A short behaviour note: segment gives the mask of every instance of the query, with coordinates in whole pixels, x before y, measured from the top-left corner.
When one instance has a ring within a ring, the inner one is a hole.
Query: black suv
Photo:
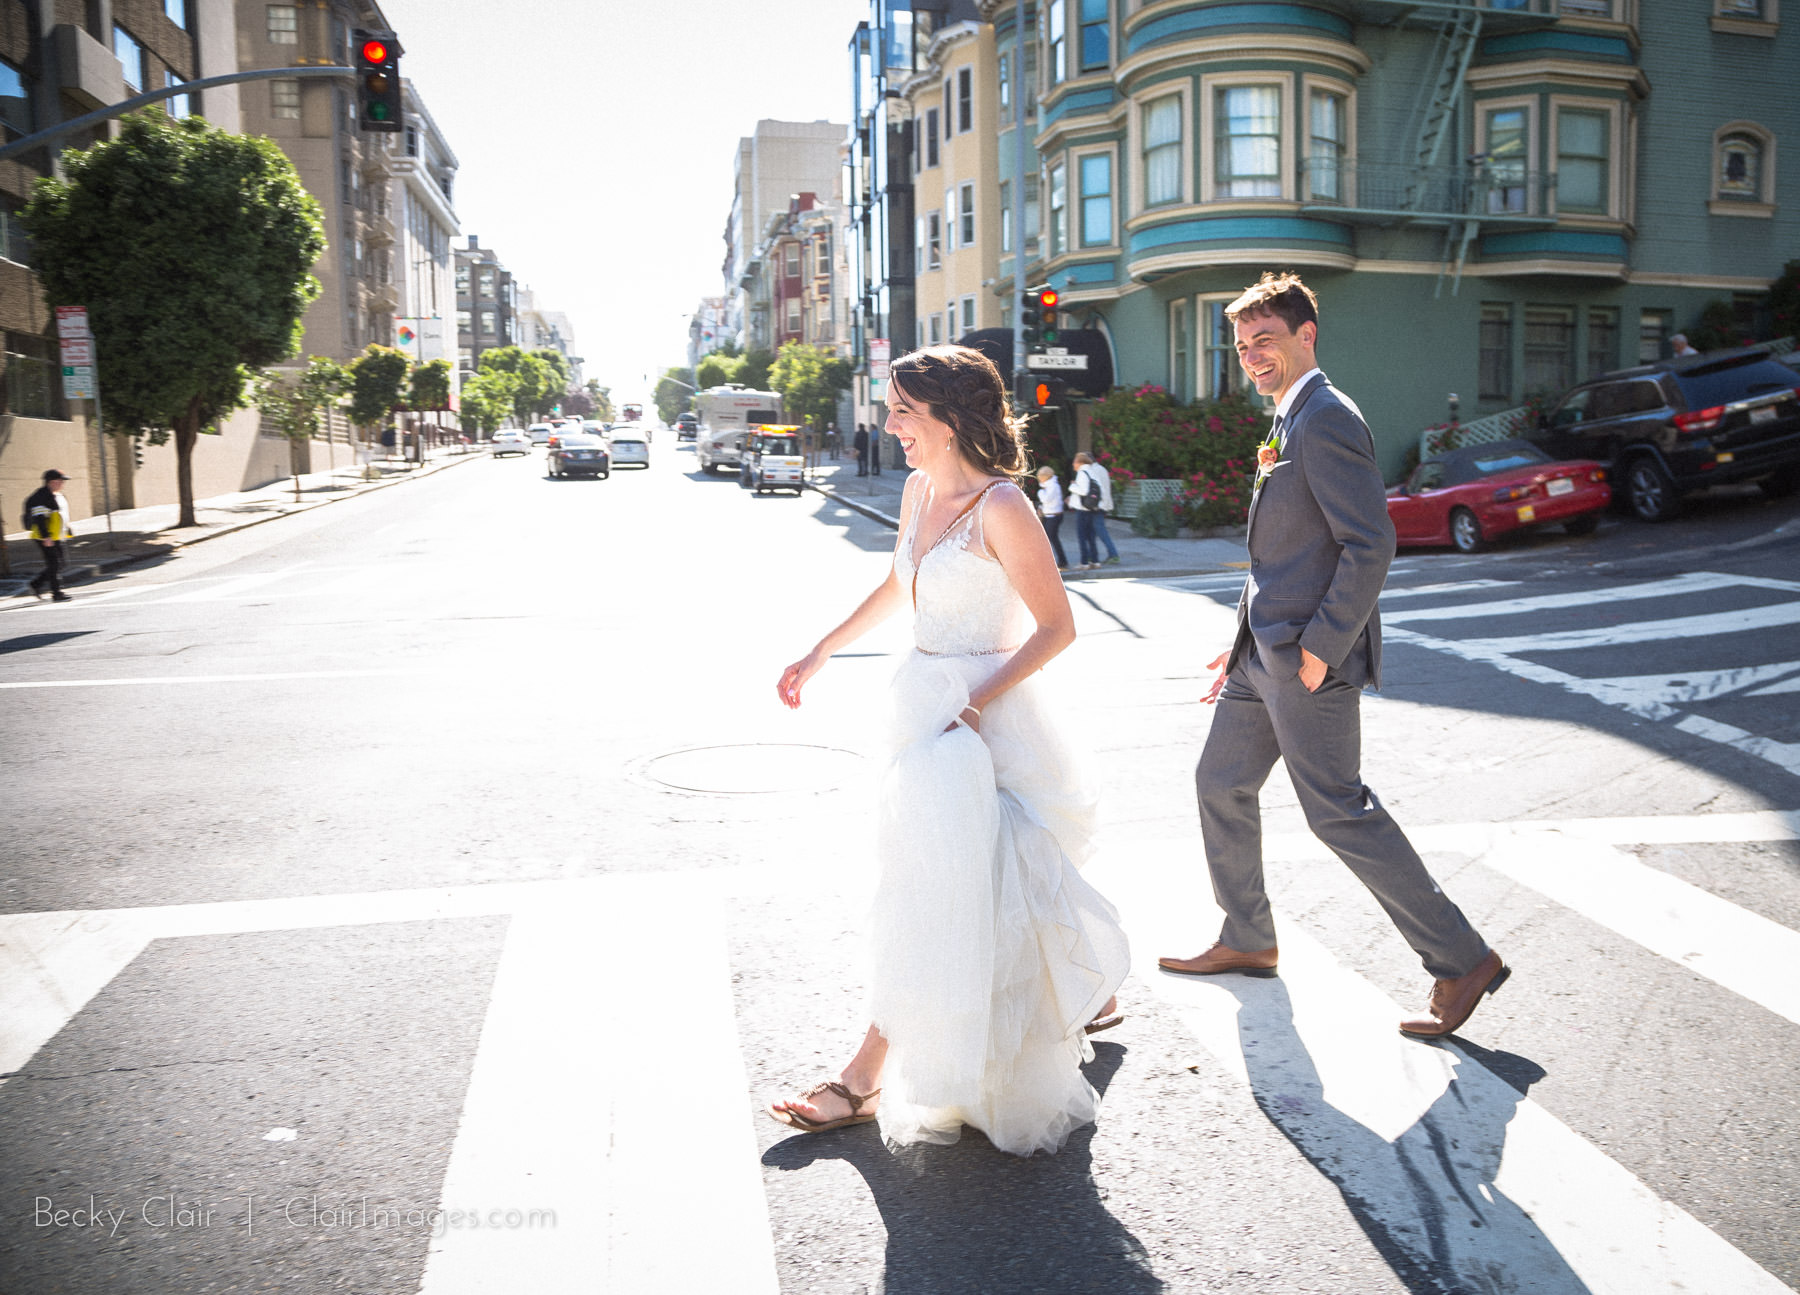
[[[1541,418],[1533,439],[1559,459],[1594,459],[1609,465],[1616,499],[1645,521],[1663,521],[1677,515],[1683,493],[1717,483],[1754,480],[1772,497],[1800,490],[1800,374],[1757,347],[1668,360],[1602,375],[1571,390]]]
[[[696,438],[698,425],[697,415],[689,410],[678,414],[675,422],[675,426],[679,440],[691,440]]]

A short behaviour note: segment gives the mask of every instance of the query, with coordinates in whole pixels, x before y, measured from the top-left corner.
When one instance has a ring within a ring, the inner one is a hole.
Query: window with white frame
[[[1531,114],[1526,106],[1510,106],[1487,108],[1484,117],[1484,146],[1488,192],[1488,209],[1490,213],[1524,213],[1527,208],[1527,187],[1530,151],[1529,127]]]
[[[1524,381],[1526,391],[1562,390],[1573,384],[1575,365],[1575,329],[1573,308],[1561,306],[1527,306],[1524,311]]]
[[[1609,112],[1561,107],[1557,112],[1556,206],[1558,211],[1586,214],[1604,214],[1609,210],[1610,136],[1611,117]]]
[[[122,66],[125,87],[135,94],[148,88],[145,55],[142,45],[123,27],[115,24],[113,28],[113,51]]]
[[[1051,167],[1049,174],[1050,199],[1049,204],[1049,235],[1051,256],[1059,255],[1068,248],[1066,167],[1060,162]]]
[[[953,134],[952,128],[954,117],[952,97],[953,89],[951,79],[946,79],[941,87],[942,101],[942,117],[944,137],[947,141]]]
[[[1710,210],[1716,215],[1773,215],[1775,140],[1772,133],[1752,121],[1729,122],[1714,134],[1712,191]]]
[[[934,311],[928,317],[928,335],[929,345],[940,345],[943,339],[942,332],[942,316]]]
[[[1715,0],[1714,13],[1718,16],[1762,20],[1769,16],[1765,11],[1769,0]]]
[[[1215,193],[1220,198],[1282,197],[1281,162],[1281,90],[1276,84],[1225,86],[1216,90]]]
[[[1041,213],[1041,183],[1037,172],[1028,173],[1025,180],[1025,213],[1024,224],[1026,232],[1026,244],[1024,251],[1027,256],[1032,255],[1039,237]]]
[[[270,44],[298,44],[298,8],[294,5],[268,5],[266,9],[266,35]]]
[[[1080,0],[1080,62],[1082,71],[1105,69],[1110,63],[1110,33],[1109,10],[1111,0]]]
[[[999,183],[1000,247],[1001,253],[1011,253],[1013,241],[1012,192],[1012,182],[1008,180]]]
[[[1346,97],[1338,93],[1313,87],[1308,94],[1307,196],[1313,201],[1342,202],[1346,196],[1345,166],[1348,152]]]
[[[1665,358],[1667,341],[1672,332],[1672,312],[1667,310],[1641,310],[1639,314],[1637,359],[1639,364],[1652,363]]]
[[[1234,298],[1234,294],[1199,298],[1197,329],[1199,340],[1201,390],[1196,393],[1200,398],[1217,399],[1245,391],[1245,378],[1236,353],[1236,337],[1234,327],[1226,315],[1226,308]]]
[[[1513,362],[1513,307],[1508,303],[1482,303],[1479,324],[1478,349],[1478,399],[1485,401],[1506,401],[1511,399]]]
[[[801,330],[802,325],[801,316],[801,301],[797,298],[789,298],[785,303],[785,314],[786,320],[785,331],[791,334],[798,334]]]
[[[939,212],[935,211],[927,214],[925,235],[926,249],[926,267],[930,269],[941,268],[942,218]]]
[[[998,103],[1004,121],[1012,121],[1012,57],[1010,51],[1002,51],[998,57]]]
[[[1562,15],[1569,16],[1608,19],[1612,19],[1612,0],[1558,0],[1558,10]]]
[[[1145,187],[1145,207],[1178,202],[1182,197],[1183,97],[1177,93],[1156,99],[1145,105],[1142,116]]]
[[[481,330],[482,335],[493,336],[497,330],[497,311],[492,308],[484,308],[479,311]]]
[[[973,129],[973,101],[972,68],[965,66],[958,69],[956,76],[956,133],[966,133]]]
[[[1167,389],[1176,400],[1187,401],[1192,350],[1191,345],[1190,302],[1185,296],[1169,301],[1169,356]]]
[[[961,317],[960,321],[962,333],[966,334],[976,329],[976,297],[971,294],[961,298],[960,305]]]
[[[958,244],[958,193],[956,189],[951,188],[944,191],[944,233],[946,254],[954,251]]]
[[[271,99],[271,115],[276,118],[296,119],[300,118],[300,85],[297,78],[278,78],[270,81]]]
[[[1062,82],[1067,76],[1067,42],[1066,38],[1067,0],[1050,0],[1047,9],[1047,51],[1049,59],[1049,83],[1052,87]]]
[[[784,263],[785,278],[797,278],[800,274],[800,251],[798,243],[788,243],[785,248]]]
[[[972,247],[976,240],[975,209],[975,185],[973,181],[965,181],[959,186],[957,206],[958,234],[958,244],[963,247]]]
[[[1112,243],[1113,186],[1111,153],[1085,155],[1079,158],[1078,171],[1081,193],[1080,246],[1104,246]]]

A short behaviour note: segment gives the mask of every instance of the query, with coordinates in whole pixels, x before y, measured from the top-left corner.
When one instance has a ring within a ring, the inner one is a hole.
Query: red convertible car
[[[1387,506],[1400,545],[1452,545],[1463,553],[1473,553],[1507,532],[1548,524],[1560,524],[1568,535],[1591,534],[1612,497],[1603,463],[1587,460],[1556,461],[1530,442],[1514,439],[1456,449],[1417,465],[1405,484],[1388,491]]]

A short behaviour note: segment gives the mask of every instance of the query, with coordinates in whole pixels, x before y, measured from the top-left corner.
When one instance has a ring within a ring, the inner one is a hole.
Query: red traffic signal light
[[[361,47],[360,54],[363,61],[368,64],[379,65],[387,61],[389,54],[388,47],[384,42],[377,40],[366,40]]]
[[[1056,307],[1060,299],[1059,295],[1053,288],[1045,287],[1038,291],[1038,299],[1042,308],[1048,310]]]

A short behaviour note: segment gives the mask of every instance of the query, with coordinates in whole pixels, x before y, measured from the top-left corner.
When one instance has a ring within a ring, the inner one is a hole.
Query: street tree
[[[742,368],[742,358],[714,352],[701,359],[696,370],[695,385],[701,390],[738,381],[738,375]]]
[[[175,120],[156,110],[123,117],[118,138],[61,156],[62,175],[38,179],[23,218],[48,304],[86,307],[96,344],[107,430],[165,443],[174,436],[180,525],[194,525],[192,455],[201,430],[244,404],[246,381],[252,372],[298,352],[304,311],[321,289],[311,269],[326,246],[321,210],[282,151],[268,138],[227,133],[197,117]]]
[[[835,415],[839,393],[851,386],[850,364],[828,347],[810,345],[797,341],[784,344],[768,375],[773,389],[781,394],[789,418],[809,420],[816,430],[823,430]]]
[[[538,404],[535,410],[539,417],[547,415],[552,407],[563,404],[572,380],[572,371],[566,356],[554,348],[537,348],[530,352],[531,357],[541,362],[549,375],[540,392]]]
[[[585,386],[593,403],[595,418],[603,422],[613,422],[615,412],[610,393],[610,388],[602,385],[598,379],[589,379]]]
[[[403,352],[372,342],[349,367],[351,383],[351,421],[364,428],[380,428],[394,411],[405,402],[405,391],[410,363]]]
[[[753,390],[769,390],[770,371],[776,357],[768,351],[759,348],[747,351],[743,356],[737,376],[734,380]]]
[[[521,424],[530,422],[556,401],[551,392],[560,392],[554,369],[537,355],[528,353],[516,346],[490,348],[482,353],[478,368],[506,373],[512,378],[512,413]]]
[[[510,375],[498,370],[483,370],[472,375],[463,383],[460,402],[460,418],[463,429],[479,437],[490,437],[512,411],[514,379]]]
[[[293,476],[296,501],[300,498],[300,467],[301,445],[318,437],[323,412],[335,404],[349,387],[349,376],[344,368],[328,357],[311,356],[304,370],[291,374],[269,369],[258,376],[255,391],[256,402],[262,415],[264,430],[273,430],[289,441],[290,449],[290,469]]]
[[[448,358],[438,358],[413,368],[410,379],[410,389],[407,403],[414,411],[433,410],[446,410],[450,408],[453,370]]]
[[[688,406],[690,391],[697,385],[693,371],[683,367],[672,367],[667,369],[657,385],[654,396],[659,418],[667,425]]]

